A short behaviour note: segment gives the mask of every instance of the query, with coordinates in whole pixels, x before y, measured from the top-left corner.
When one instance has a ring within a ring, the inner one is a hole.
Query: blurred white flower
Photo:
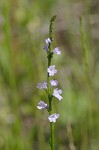
[[[61,49],[60,51],[59,47],[57,47],[53,50],[53,54],[54,53],[58,55],[62,54],[61,53]]]
[[[42,109],[47,108],[47,104],[42,101],[41,100],[38,104],[37,108],[40,109]]]
[[[54,122],[55,124],[57,117],[58,119],[60,115],[55,113],[51,115],[48,117],[48,118],[50,122]]]
[[[58,85],[58,81],[56,80],[50,80],[51,88],[53,86],[57,86]]]
[[[55,65],[51,65],[53,66],[49,66],[49,69],[48,67],[47,71],[49,74],[49,76],[55,76],[53,75],[57,73],[57,70],[55,69]]]
[[[37,88],[41,89],[39,90],[46,89],[47,89],[47,84],[44,80],[44,82],[40,83],[37,84]]]
[[[50,38],[46,38],[48,39],[45,39],[46,44],[49,45],[51,43],[51,39]]]
[[[64,98],[60,95],[62,92],[61,88],[59,91],[58,88],[57,88],[55,89],[54,90],[52,95],[56,97],[57,99],[62,100]]]

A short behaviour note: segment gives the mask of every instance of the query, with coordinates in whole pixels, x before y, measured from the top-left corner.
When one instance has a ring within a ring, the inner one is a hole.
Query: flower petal
[[[48,39],[45,39],[46,44],[49,45],[51,43],[51,39],[50,38],[46,38]]]
[[[61,88],[59,91],[58,88],[57,88],[55,89],[54,90],[52,95],[58,99],[61,100],[64,98],[60,95],[62,92]]]
[[[43,49],[47,52],[48,52],[48,46],[44,45]]]
[[[39,109],[43,109],[47,107],[47,104],[42,101],[41,100],[38,104],[37,108]]]
[[[47,89],[47,83],[45,81],[37,84],[37,88],[41,89],[39,90],[46,89]]]
[[[57,117],[58,119],[60,115],[55,113],[51,115],[48,117],[48,118],[50,122],[54,122],[55,124]]]
[[[53,75],[57,73],[57,70],[55,69],[55,65],[51,65],[53,66],[49,66],[49,69],[48,67],[47,71],[49,74],[49,76],[55,76]]]
[[[58,85],[58,81],[56,80],[50,80],[51,87],[56,86]]]
[[[53,54],[54,53],[58,55],[62,54],[61,53],[61,49],[60,51],[59,47],[57,47],[53,50]]]

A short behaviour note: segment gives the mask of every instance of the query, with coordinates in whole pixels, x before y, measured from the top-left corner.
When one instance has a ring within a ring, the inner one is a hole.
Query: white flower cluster
[[[61,96],[62,92],[62,90],[57,88],[55,88],[54,90],[53,88],[52,96],[53,96],[59,100],[60,101],[64,98]],[[49,75],[50,76],[54,76],[57,72],[56,68],[55,70],[55,65],[52,65],[48,67],[47,71]],[[53,113],[55,114],[51,114],[48,118],[50,122],[54,122],[55,123],[57,118],[59,118],[59,114]],[[37,88],[39,88],[41,90],[45,89],[46,91],[48,89],[47,84],[45,81],[41,83],[38,83]],[[47,109],[48,109],[48,105],[42,101],[41,100],[38,104],[37,108],[41,110],[46,108]],[[45,41],[47,45],[44,46],[44,49],[47,53],[48,51],[48,46],[49,46],[51,42],[50,38],[47,38]],[[52,88],[58,85],[58,81],[56,80],[52,80],[54,79],[50,80],[50,88]],[[57,47],[51,52],[56,54],[59,55],[61,54],[61,49],[60,51],[59,47]]]

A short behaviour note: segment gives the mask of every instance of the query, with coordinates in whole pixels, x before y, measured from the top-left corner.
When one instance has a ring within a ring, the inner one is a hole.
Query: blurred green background
[[[53,15],[57,15],[57,19],[55,23],[54,39],[53,48],[59,46],[62,51],[62,55],[53,57],[53,64],[55,64],[58,71],[56,78],[58,80],[63,91],[63,101],[61,102],[54,100],[54,108],[55,112],[59,113],[60,117],[55,125],[55,134],[56,150],[99,150],[99,77],[99,0],[27,0],[0,0],[0,150],[50,150],[49,141],[50,134],[48,116],[47,111],[39,111],[36,107],[40,99],[47,101],[46,95],[43,91],[39,91],[36,87],[37,83],[46,80],[46,75],[47,61],[46,54],[42,48],[45,44],[45,40],[48,36],[50,19]],[[80,16],[84,16],[81,24],[80,22]]]

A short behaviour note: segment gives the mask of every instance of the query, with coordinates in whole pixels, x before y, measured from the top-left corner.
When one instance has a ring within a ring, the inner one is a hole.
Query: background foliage
[[[46,80],[46,66],[47,59],[43,47],[45,43],[45,39],[48,35],[50,17],[56,14],[57,16],[57,20],[55,26],[55,32],[53,48],[57,45],[62,51],[62,55],[59,57],[54,57],[54,61],[58,70],[57,79],[59,80],[60,86],[63,90],[63,100],[60,104],[55,98],[54,105],[56,111],[61,114],[57,122],[55,130],[56,138],[56,150],[99,150],[99,111],[98,107],[99,103],[99,35],[99,0],[61,0],[63,1],[55,0],[16,0],[18,1],[10,0],[0,0],[0,150],[41,150],[50,149],[49,144],[49,123],[47,119],[47,114],[45,111],[39,112],[36,107],[40,99],[46,99],[46,95],[43,93],[38,91],[36,87],[37,83]],[[79,17],[83,16],[82,23],[81,25]]]

